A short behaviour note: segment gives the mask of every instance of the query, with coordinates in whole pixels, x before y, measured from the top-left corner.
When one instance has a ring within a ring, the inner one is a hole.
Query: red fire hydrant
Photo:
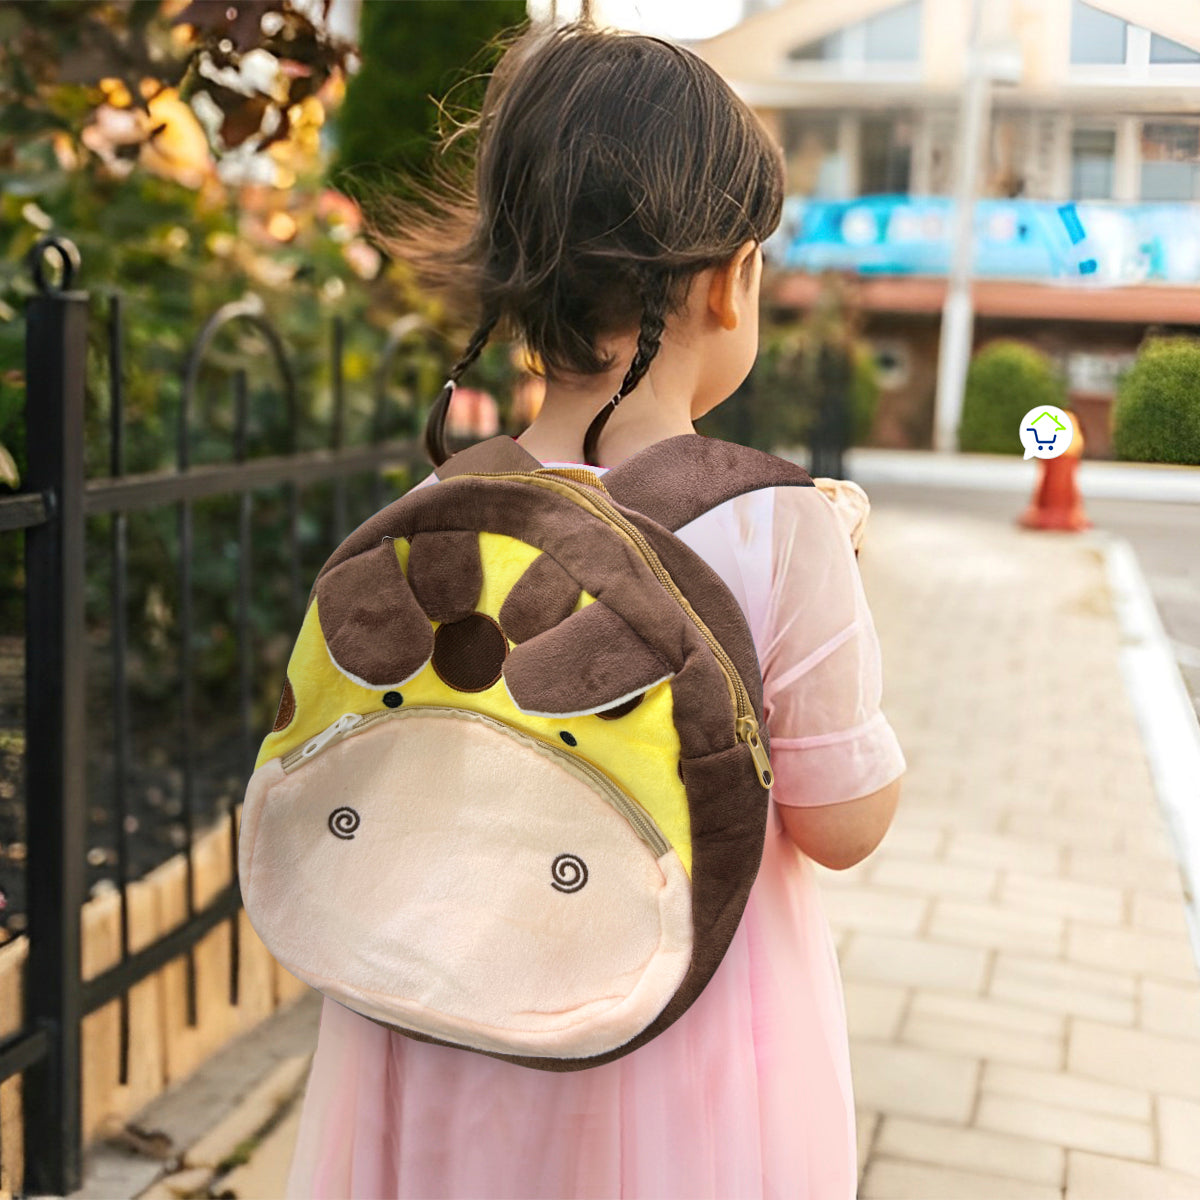
[[[1019,519],[1019,524],[1027,528],[1081,531],[1092,527],[1086,515],[1076,477],[1079,462],[1083,449],[1083,435],[1079,422],[1073,413],[1067,412],[1075,433],[1067,450],[1056,458],[1040,460],[1040,474],[1031,503]]]

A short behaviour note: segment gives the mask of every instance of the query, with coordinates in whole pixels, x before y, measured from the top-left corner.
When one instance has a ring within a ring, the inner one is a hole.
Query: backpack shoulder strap
[[[695,433],[674,436],[655,443],[606,472],[602,478],[609,495],[618,503],[643,514],[674,532],[713,507],[744,493],[772,486],[814,486],[807,470],[767,452]]]
[[[543,465],[514,439],[506,435],[497,435],[465,448],[449,457],[435,472],[440,481],[458,474],[472,472],[535,471]]]

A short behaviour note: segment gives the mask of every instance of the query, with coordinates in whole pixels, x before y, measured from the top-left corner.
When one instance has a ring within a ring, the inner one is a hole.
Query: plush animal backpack
[[[340,544],[317,575],[289,664],[274,728],[263,742],[242,808],[238,862],[245,912],[270,952],[293,974],[351,1010],[412,1038],[474,1051],[533,1068],[568,1072],[626,1055],[671,1026],[697,998],[725,955],[761,863],[771,778],[756,649],[739,604],[718,575],[674,531],[736,494],[770,486],[812,486],[808,473],[779,457],[697,434],[683,434],[656,443],[601,475],[585,468],[545,468],[510,437],[494,437],[451,456],[437,471],[439,483],[408,492],[366,521]]]

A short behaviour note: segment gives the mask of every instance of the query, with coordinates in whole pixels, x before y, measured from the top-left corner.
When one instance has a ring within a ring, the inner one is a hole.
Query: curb
[[[134,1200],[176,1200],[181,1197],[252,1196],[252,1192],[229,1187],[240,1179],[245,1183],[255,1176],[251,1169],[278,1127],[299,1111],[296,1102],[302,1095],[313,1055],[307,1054],[284,1059],[228,1114],[182,1154],[182,1168],[160,1178],[144,1191],[138,1193]]]
[[[65,1200],[173,1200],[181,1196],[208,1196],[215,1177],[219,1188],[248,1158],[254,1158],[279,1125],[285,1120],[303,1091],[316,1044],[323,997],[310,988],[225,1045],[128,1120],[123,1120],[121,1129],[84,1147],[84,1185]],[[25,1200],[63,1200],[29,1195]]]
[[[290,1102],[302,1088],[307,1077],[312,1054],[295,1056],[284,1060],[272,1071],[229,1113],[183,1154],[184,1167],[217,1169],[232,1156],[241,1144],[265,1128],[280,1110]]]
[[[889,450],[855,447],[845,453],[846,476],[862,484],[914,484],[922,486],[964,488],[974,490],[1030,492],[1038,480],[1037,464],[1014,455],[992,455],[961,452],[945,453],[922,450]],[[1078,470],[1079,488],[1085,500],[1116,499],[1179,503],[1200,503],[1200,468],[1167,464],[1151,464],[1083,459]],[[780,455],[803,465],[808,461],[808,452],[802,447],[791,447]]]
[[[1172,644],[1164,629],[1148,585],[1129,541],[1097,530],[1092,536],[1103,556],[1122,640],[1120,665],[1142,737],[1159,802],[1174,843],[1183,879],[1186,915],[1195,960],[1200,967],[1200,724],[1175,660]]]
[[[264,1136],[248,1162],[237,1167],[218,1183],[215,1194],[223,1200],[261,1200],[269,1196],[282,1196],[285,1189],[297,1141],[302,1109],[302,1092],[298,1092],[280,1118]]]

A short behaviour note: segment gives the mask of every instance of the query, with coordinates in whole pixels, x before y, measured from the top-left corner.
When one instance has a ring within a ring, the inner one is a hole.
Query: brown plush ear
[[[430,620],[446,623],[462,620],[476,609],[482,586],[482,567],[477,533],[469,530],[452,530],[420,533],[413,536],[407,566],[408,576],[414,595]]]
[[[417,602],[402,571],[391,539],[386,539],[377,546],[340,563],[317,580],[316,595],[320,625],[331,657],[344,674],[366,687],[381,689],[403,685],[425,665],[432,653],[434,639],[431,623]]]
[[[596,600],[554,627],[515,647],[504,662],[503,674],[509,694],[519,709],[532,715],[573,716],[594,713],[628,699],[674,674],[672,669],[625,621],[604,604]]]
[[[524,642],[561,623],[571,615],[582,589],[568,572],[546,553],[541,553],[529,566],[511,590],[500,611],[500,623],[507,638],[518,643]]]

